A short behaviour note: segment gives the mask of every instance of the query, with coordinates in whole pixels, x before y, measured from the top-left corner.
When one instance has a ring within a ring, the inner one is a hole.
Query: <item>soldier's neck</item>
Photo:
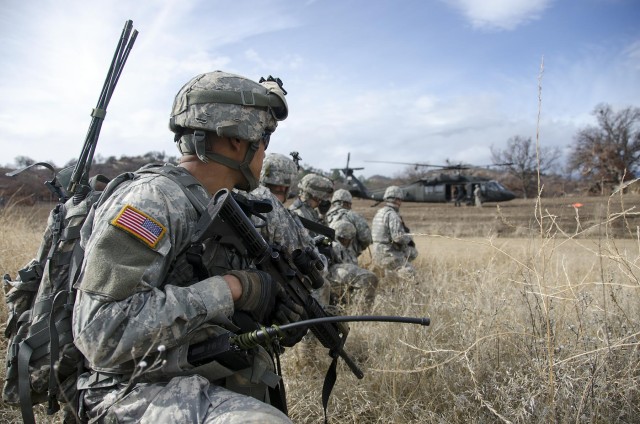
[[[181,158],[179,166],[187,170],[192,176],[196,178],[209,193],[213,194],[224,188],[231,190],[238,184],[242,182],[238,171],[233,170],[221,164],[211,161],[204,163],[194,156],[186,156]]]

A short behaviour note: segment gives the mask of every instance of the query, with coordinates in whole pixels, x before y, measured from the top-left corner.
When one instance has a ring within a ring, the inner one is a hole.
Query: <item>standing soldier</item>
[[[189,363],[191,346],[213,336],[277,322],[281,312],[296,310],[286,318],[296,321],[295,312],[304,313],[278,290],[268,274],[248,267],[247,261],[234,248],[221,244],[214,245],[206,265],[207,277],[197,273],[190,247],[196,224],[211,195],[222,189],[252,190],[256,187],[266,148],[278,122],[286,118],[288,112],[281,81],[270,78],[257,83],[237,75],[217,71],[196,76],[177,93],[171,114],[170,126],[182,156],[179,166],[166,165],[160,168],[141,168],[133,178],[105,191],[114,190],[90,214],[83,228],[82,241],[86,254],[79,282],[73,317],[73,331],[76,345],[86,358],[88,371],[78,379],[83,418],[97,422],[187,422],[191,423],[246,422],[290,423],[289,418],[272,404],[286,410],[283,398],[278,399],[280,378],[274,371],[273,358],[261,347],[241,355],[203,363]]]
[[[398,272],[404,274],[413,275],[416,269],[409,263],[416,258],[418,253],[413,240],[399,213],[400,208],[404,194],[403,190],[397,186],[390,186],[385,191],[384,195],[385,205],[379,209],[374,217],[372,227],[373,249],[373,263],[386,271]]]
[[[331,200],[332,205],[325,217],[329,226],[336,229],[337,223],[345,220],[351,223],[356,229],[355,239],[349,244],[349,248],[354,252],[357,258],[372,242],[371,230],[365,218],[351,209],[352,203],[352,196],[350,192],[344,189],[339,189],[335,191]]]
[[[476,184],[473,193],[475,201],[475,206],[478,207],[482,207],[482,197],[481,188],[479,184]]]

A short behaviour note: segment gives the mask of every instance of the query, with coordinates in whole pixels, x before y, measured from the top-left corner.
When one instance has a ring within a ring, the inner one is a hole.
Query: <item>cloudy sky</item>
[[[320,169],[343,166],[350,151],[352,166],[365,166],[364,175],[399,173],[403,167],[367,162],[383,160],[440,164],[448,160],[481,165],[491,163],[490,146],[503,147],[511,136],[536,137],[541,87],[539,138],[541,145],[567,147],[578,129],[595,124],[592,112],[598,103],[607,102],[615,109],[640,105],[640,5],[637,0],[367,0],[157,0],[95,2],[68,0],[4,0],[0,21],[0,41],[4,55],[0,71],[0,141],[3,153],[0,164],[10,164],[17,155],[52,161],[59,166],[78,156],[119,36],[126,20],[132,19],[139,35],[109,106],[97,151],[102,157],[142,154],[153,150],[176,154],[167,123],[174,95],[185,82],[197,74],[218,69],[255,79],[272,74],[283,79],[291,112],[272,138],[271,151],[285,154],[299,150],[304,163]]]

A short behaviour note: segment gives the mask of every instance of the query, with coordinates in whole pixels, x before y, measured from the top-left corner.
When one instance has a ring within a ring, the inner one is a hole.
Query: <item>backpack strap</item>
[[[141,173],[152,173],[162,175],[168,178],[178,185],[183,191],[194,207],[200,216],[206,209],[209,199],[205,197],[201,191],[197,189],[198,186],[202,187],[201,183],[187,171],[182,168],[166,164],[164,165],[154,165],[143,168],[136,172]]]
[[[35,419],[32,408],[30,391],[31,391],[30,385],[29,362],[34,349],[25,340],[20,343],[18,354],[18,365],[19,391],[20,405],[23,421],[26,424],[35,424]]]

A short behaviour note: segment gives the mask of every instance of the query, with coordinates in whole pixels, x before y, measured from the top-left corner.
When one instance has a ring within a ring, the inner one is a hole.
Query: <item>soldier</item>
[[[359,267],[357,257],[350,246],[356,239],[357,233],[356,227],[347,220],[337,221],[334,227],[337,240],[332,243],[332,247],[331,264],[328,279],[331,283],[332,298],[344,299],[348,304],[352,295],[363,297],[362,298],[368,309],[373,305],[378,279],[374,273],[370,271]]]
[[[326,221],[332,228],[336,229],[337,223],[345,220],[351,223],[355,227],[356,231],[355,239],[349,244],[349,248],[355,253],[356,258],[371,244],[372,240],[370,228],[365,218],[351,209],[352,201],[352,196],[350,192],[344,189],[338,189],[333,194],[331,201],[332,205],[326,215]]]
[[[247,261],[228,245],[218,244],[206,265],[209,276],[202,279],[196,274],[193,259],[187,254],[200,213],[212,194],[223,188],[256,189],[265,150],[278,122],[287,118],[288,110],[280,80],[269,79],[258,83],[237,75],[216,71],[197,76],[184,85],[175,98],[169,124],[182,155],[180,165],[137,170],[134,179],[122,183],[92,212],[83,228],[82,241],[86,254],[80,277],[73,318],[73,330],[76,345],[85,356],[88,371],[78,378],[83,417],[96,422],[187,422],[191,423],[240,422],[290,423],[288,417],[275,407],[280,379],[274,371],[272,359],[262,347],[248,351],[246,356],[234,355],[224,363],[213,360],[204,364],[189,364],[189,347],[212,336],[258,326],[262,323],[296,321],[304,311],[278,290],[268,274],[247,267]]]
[[[482,207],[482,195],[481,188],[479,184],[477,184],[474,189],[473,192],[475,202],[475,206],[478,207]]]
[[[298,184],[299,192],[298,197],[289,208],[294,213],[313,222],[324,224],[325,223],[321,215],[320,210],[330,204],[329,200],[333,192],[333,183],[329,178],[319,175],[311,173],[304,176]],[[310,236],[314,237],[318,234],[310,232]]]
[[[271,153],[265,158],[260,177],[261,185],[250,193],[251,197],[268,200],[272,203],[273,210],[265,215],[267,219],[266,223],[254,218],[255,223],[263,226],[259,227],[264,238],[272,243],[276,243],[287,249],[290,254],[296,249],[303,249],[308,246],[315,247],[312,239],[295,214],[286,209],[283,204],[286,200],[293,181],[297,173],[297,168],[293,160],[281,154]]]
[[[390,186],[385,191],[384,195],[385,205],[379,209],[374,217],[372,227],[373,249],[373,263],[386,271],[398,272],[402,274],[413,275],[415,271],[414,267],[409,263],[417,257],[418,252],[415,248],[415,244],[398,211],[401,205],[404,193],[400,187]]]

